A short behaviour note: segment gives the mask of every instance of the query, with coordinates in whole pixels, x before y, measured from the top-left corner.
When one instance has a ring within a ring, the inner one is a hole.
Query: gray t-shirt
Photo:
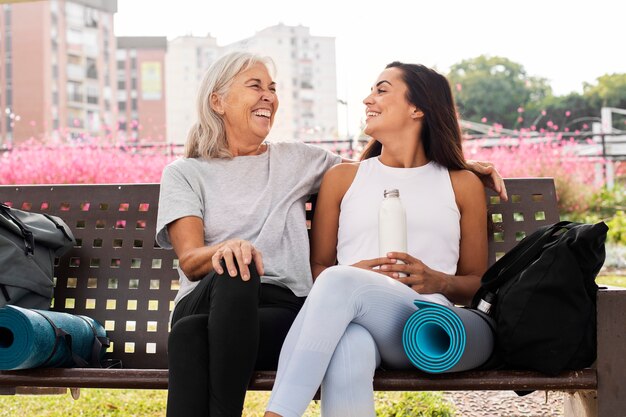
[[[157,243],[163,248],[170,249],[171,245],[166,226],[174,220],[187,216],[200,217],[204,223],[204,240],[206,245],[212,245],[234,238],[248,240],[262,252],[265,274],[260,280],[288,288],[297,296],[306,296],[311,288],[312,282],[309,260],[309,245],[304,206],[309,195],[318,191],[324,172],[342,160],[339,156],[318,147],[295,142],[270,143],[266,152],[260,155],[236,157],[231,159],[197,159],[183,158],[170,163],[164,170],[162,175],[156,234]],[[179,268],[180,288],[175,300],[177,302],[194,288],[198,281],[191,282]]]

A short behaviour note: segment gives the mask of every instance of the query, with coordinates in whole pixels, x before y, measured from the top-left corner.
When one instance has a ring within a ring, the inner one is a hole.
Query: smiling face
[[[414,126],[416,117],[424,115],[416,107],[407,100],[407,87],[403,79],[403,75],[402,70],[395,68],[387,68],[382,72],[373,86],[370,94],[362,101],[366,106],[366,125],[364,131],[366,134],[376,139],[380,139],[384,137],[388,134],[404,130],[407,126]]]
[[[227,93],[223,97],[215,94],[211,97],[211,107],[223,117],[227,139],[230,146],[245,145],[260,145],[269,133],[272,126],[275,114],[278,107],[278,99],[276,95],[276,85],[270,75],[266,66],[262,63],[257,63],[233,78],[232,83]]]

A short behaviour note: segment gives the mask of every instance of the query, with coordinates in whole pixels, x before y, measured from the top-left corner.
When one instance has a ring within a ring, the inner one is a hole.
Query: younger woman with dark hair
[[[411,364],[402,347],[402,330],[407,318],[416,310],[414,300],[419,299],[446,305],[469,303],[487,266],[486,205],[483,187],[477,176],[467,170],[461,147],[461,135],[452,93],[446,78],[425,66],[392,62],[380,75],[365,100],[367,120],[365,132],[373,138],[359,163],[337,164],[325,174],[318,197],[313,225],[311,263],[315,284],[290,330],[282,348],[276,381],[266,416],[301,417],[320,384],[322,388],[322,413],[323,417],[374,416],[373,377],[375,369],[381,365],[388,369],[411,368]],[[384,189],[398,188],[407,213],[408,253],[391,252],[380,258],[378,251],[378,212]]]

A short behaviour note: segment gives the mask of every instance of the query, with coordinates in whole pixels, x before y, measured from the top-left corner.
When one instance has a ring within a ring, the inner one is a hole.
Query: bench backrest
[[[55,295],[52,310],[93,317],[104,325],[113,344],[106,354],[108,358],[121,359],[125,368],[150,369],[167,369],[166,354],[169,316],[178,287],[177,260],[173,251],[160,249],[154,241],[159,191],[159,184],[125,184],[121,185],[53,185],[0,186],[0,200],[17,208],[56,215],[64,219],[72,230],[78,244],[57,261],[55,268]],[[559,221],[553,179],[530,179],[511,179],[506,181],[510,202],[503,202],[492,193],[488,192],[489,228],[489,264],[511,248],[526,235],[543,225]],[[306,217],[310,220],[310,210]]]

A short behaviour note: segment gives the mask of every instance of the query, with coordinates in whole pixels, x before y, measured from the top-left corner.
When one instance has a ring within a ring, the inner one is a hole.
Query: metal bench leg
[[[599,291],[598,296],[597,316],[598,320],[598,333],[597,337],[598,351],[597,367],[598,379],[598,415],[604,417],[626,417],[626,363],[623,358],[626,353],[626,329],[624,312],[626,311],[626,291],[622,290]]]

